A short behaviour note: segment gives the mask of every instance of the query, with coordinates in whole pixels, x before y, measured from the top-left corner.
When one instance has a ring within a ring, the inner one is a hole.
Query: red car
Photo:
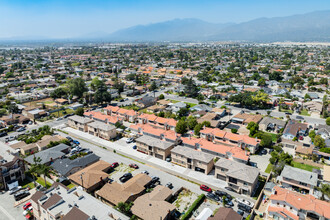
[[[129,164],[130,167],[136,169],[138,169],[140,167],[136,164]]]
[[[304,140],[303,136],[299,136],[299,140]]]
[[[111,167],[114,168],[118,167],[119,165],[119,163],[117,162],[113,162],[115,163],[112,163]]]
[[[205,185],[200,185],[200,189],[207,192],[212,192],[212,189],[209,187]]]
[[[28,203],[26,203],[23,207],[24,211],[25,210],[31,206],[32,205],[29,201]]]

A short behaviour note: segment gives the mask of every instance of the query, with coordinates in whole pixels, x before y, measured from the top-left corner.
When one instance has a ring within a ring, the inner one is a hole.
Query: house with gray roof
[[[28,163],[31,164],[35,163],[34,162],[34,158],[38,158],[38,156],[41,160],[42,165],[43,164],[47,164],[48,165],[55,161],[56,159],[60,158],[68,153],[71,147],[65,144],[60,144],[58,145],[53,147],[39,152],[29,156],[24,160]]]
[[[98,137],[103,138],[107,140],[113,139],[117,136],[116,127],[112,125],[107,124],[102,122],[96,121],[92,122],[87,124],[88,132],[90,134]]]
[[[72,160],[68,158],[58,159],[50,166],[59,174],[63,176],[67,177],[84,168],[96,162],[100,159],[100,157],[94,154],[89,154],[83,157],[79,157],[75,159]]]
[[[255,189],[258,182],[259,173],[259,169],[231,160],[226,159],[221,157],[215,164],[215,177],[226,182],[227,182],[228,186],[237,192],[246,195],[253,195]]]
[[[207,174],[213,169],[214,163],[213,158],[214,160],[214,155],[200,151],[195,150],[191,148],[182,146],[177,146],[171,150],[172,163],[197,171]]]
[[[171,149],[174,147],[175,143],[164,140],[150,136],[146,135],[144,135],[134,140],[136,141],[137,151],[150,155],[163,160],[170,156],[171,152]]]
[[[80,131],[82,131],[86,132],[88,130],[87,125],[89,123],[93,122],[93,120],[89,118],[76,115],[74,115],[70,117],[69,116],[67,124],[71,127]]]
[[[314,187],[316,187],[318,182],[318,174],[308,171],[286,165],[285,165],[280,176],[279,175],[278,180],[281,184],[283,187],[288,188],[298,191],[302,191],[308,194],[308,193],[312,195],[314,191]]]
[[[320,135],[323,139],[328,140],[326,139],[330,139],[330,126],[328,125],[322,125],[320,124],[316,126],[315,130],[317,135]]]
[[[280,130],[281,129],[285,127],[286,122],[278,119],[268,117],[264,117],[260,122],[259,125],[259,129],[263,131],[268,131],[279,132]]]
[[[190,111],[203,111],[208,112],[212,111],[212,108],[207,105],[203,104],[198,104],[200,105],[197,105],[193,107],[190,108]]]

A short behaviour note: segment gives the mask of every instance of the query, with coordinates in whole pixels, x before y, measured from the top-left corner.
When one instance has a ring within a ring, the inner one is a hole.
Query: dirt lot
[[[117,167],[116,167],[114,171],[109,174],[109,178],[119,183],[122,183],[119,180],[120,177],[125,173],[132,173],[133,176],[141,172],[141,170],[137,169],[131,168],[127,165],[125,164],[121,164]]]
[[[194,193],[189,190],[185,189],[183,189],[179,194],[177,198],[173,203],[176,206],[178,211],[182,213],[187,211],[194,201],[197,199],[198,195],[199,194]]]
[[[35,100],[37,101],[26,102],[22,104],[28,107],[42,107],[42,103],[43,103],[47,106],[48,105],[51,107],[52,106],[54,102],[52,98],[45,98],[47,99]]]

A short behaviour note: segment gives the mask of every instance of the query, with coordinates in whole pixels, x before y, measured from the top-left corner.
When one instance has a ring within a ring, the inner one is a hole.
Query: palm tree
[[[31,164],[30,169],[26,172],[32,175],[33,181],[36,188],[36,185],[37,187],[35,178],[39,173],[40,169],[39,169],[41,161],[40,157],[35,157],[34,156],[33,161],[35,163]]]
[[[46,178],[48,174],[51,169],[51,167],[47,165],[43,164],[41,164],[40,169],[40,173],[43,174],[44,177],[45,187],[47,187],[47,183]]]
[[[320,187],[316,187],[316,189],[322,193],[321,200],[325,200],[325,195],[328,197],[330,197],[330,185],[328,184],[321,184],[321,185]]]

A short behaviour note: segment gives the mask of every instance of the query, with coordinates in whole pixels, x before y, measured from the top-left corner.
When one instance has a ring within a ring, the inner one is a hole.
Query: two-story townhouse
[[[24,161],[20,158],[15,156],[11,161],[1,160],[0,163],[0,189],[8,189],[8,184],[12,183],[16,181],[21,181],[25,179],[25,168]]]
[[[215,176],[216,178],[227,182],[228,186],[233,189],[237,192],[246,195],[253,195],[257,184],[258,183],[259,171],[257,168],[253,167],[231,160],[226,159],[221,157],[215,164]]]
[[[97,121],[96,121],[88,124],[88,133],[101,138],[108,139],[106,140],[114,139],[117,135],[116,127],[112,125],[107,124]]]
[[[318,179],[318,175],[315,173],[297,168],[296,168],[286,165],[283,169],[280,176],[279,175],[278,180],[281,184],[283,186],[287,188],[302,191],[308,194],[313,194],[314,190],[314,189],[317,185]]]
[[[137,149],[138,151],[163,160],[170,156],[171,152],[171,150],[174,147],[175,143],[164,140],[162,140],[158,138],[150,137],[152,136],[143,135],[135,140],[136,142]]]
[[[88,118],[83,117],[76,115],[74,115],[68,118],[68,126],[69,126],[80,131],[82,131],[87,132],[88,128],[87,125],[92,122],[93,122],[93,120]]]
[[[210,154],[200,151],[195,150],[188,147],[181,146],[177,146],[171,150],[172,163],[191,169],[197,171],[207,174],[213,169],[214,163],[213,158],[214,160],[214,156]]]

